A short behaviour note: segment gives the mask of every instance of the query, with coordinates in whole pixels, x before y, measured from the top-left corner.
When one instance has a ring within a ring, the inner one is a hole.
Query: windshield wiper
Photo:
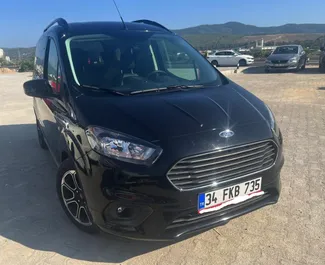
[[[191,89],[202,88],[205,86],[201,85],[173,85],[171,86],[167,86],[167,89],[171,90],[174,89],[185,89],[183,90]]]
[[[90,90],[99,91],[110,93],[116,95],[124,96],[129,95],[112,89],[104,88],[95,86],[85,85],[79,85],[83,88],[92,89]]]
[[[198,88],[202,88],[205,86],[201,85],[172,85],[170,86],[158,88],[147,89],[141,90],[137,90],[130,93],[130,95],[146,93],[159,92],[172,90],[179,91]]]

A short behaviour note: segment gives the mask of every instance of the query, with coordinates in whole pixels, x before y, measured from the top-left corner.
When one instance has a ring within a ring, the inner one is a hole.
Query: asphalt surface
[[[278,265],[325,264],[325,81],[325,74],[319,74],[317,68],[309,68],[298,73],[279,73],[265,74],[256,67],[254,71],[250,70],[239,74],[232,74],[230,78],[264,100],[272,109],[282,130],[284,139],[285,164],[281,174],[282,182],[282,193],[278,204],[264,208],[231,221],[226,225],[177,243],[141,242],[124,240],[105,235],[93,236],[83,233],[73,226],[62,210],[55,192],[55,183],[56,167],[49,153],[39,148],[31,99],[23,94],[22,83],[31,78],[31,74],[0,75],[0,241],[0,264],[5,265],[122,264],[197,265],[204,264],[219,265]]]

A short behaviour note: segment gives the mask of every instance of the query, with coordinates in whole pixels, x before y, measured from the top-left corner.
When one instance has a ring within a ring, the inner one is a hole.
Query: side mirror
[[[325,51],[325,47],[323,45],[321,48],[320,46],[320,51]]]
[[[47,98],[56,97],[56,96],[53,92],[51,87],[48,81],[44,79],[34,79],[36,80],[31,80],[24,83],[23,88],[24,86],[24,91],[27,96],[42,98]]]

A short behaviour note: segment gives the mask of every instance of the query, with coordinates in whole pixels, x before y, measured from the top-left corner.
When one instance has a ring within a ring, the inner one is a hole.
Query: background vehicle
[[[271,54],[266,60],[265,65],[265,72],[269,72],[272,70],[293,70],[298,71],[302,69],[305,69],[307,61],[307,58],[306,53],[301,45],[285,45],[281,46],[278,46]]]
[[[249,65],[254,63],[254,57],[249,55],[244,55],[239,53],[232,50],[220,50],[208,55],[207,59],[215,66],[235,66],[239,64],[240,66],[244,66]]]
[[[24,84],[25,94],[34,97],[34,109],[40,146],[50,150],[59,168],[57,174],[57,193],[63,209],[72,222],[83,231],[94,233],[99,230],[129,238],[169,240],[203,231],[226,223],[231,219],[277,202],[280,195],[280,173],[284,160],[282,149],[282,134],[269,107],[255,96],[226,78],[182,38],[155,22],[144,20],[127,23],[109,22],[68,23],[62,19],[57,19],[47,27],[37,45],[34,78]]]
[[[319,62],[319,68],[320,72],[325,72],[325,46],[322,46],[320,49],[321,53],[320,51]]]

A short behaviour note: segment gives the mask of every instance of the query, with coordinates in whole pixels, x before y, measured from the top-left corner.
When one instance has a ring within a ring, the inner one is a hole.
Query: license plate
[[[253,197],[264,195],[264,191],[262,191],[262,178],[258,178],[252,180],[235,185],[214,191],[206,193],[199,194],[198,199],[198,211],[200,215],[207,212],[216,211],[229,205],[236,204],[240,203],[249,199]]]

